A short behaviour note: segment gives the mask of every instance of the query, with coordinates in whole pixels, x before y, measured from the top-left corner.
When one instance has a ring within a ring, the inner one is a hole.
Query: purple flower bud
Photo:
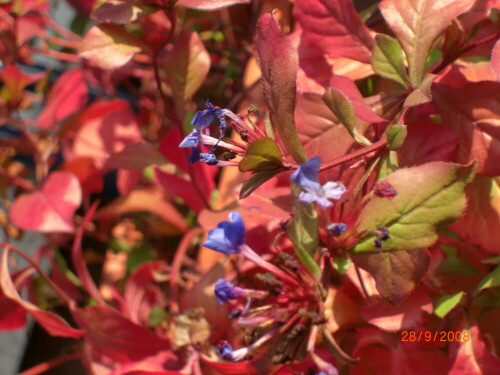
[[[327,230],[330,234],[334,236],[338,236],[342,235],[345,231],[349,229],[349,227],[344,223],[331,223],[327,225]]]
[[[394,198],[398,193],[390,183],[386,181],[380,181],[382,182],[377,182],[374,187],[374,194],[378,197],[386,198],[390,200],[394,199]]]
[[[221,358],[225,360],[231,361],[233,360],[233,356],[232,351],[233,353],[232,347],[227,340],[221,340],[216,346],[216,352]]]
[[[206,247],[226,254],[235,254],[240,252],[240,247],[245,243],[245,229],[243,220],[239,212],[234,211],[229,214],[229,221],[224,221],[218,224],[217,228],[209,231],[207,240],[202,244]]]
[[[215,295],[220,304],[224,304],[232,300],[240,298],[244,293],[243,289],[235,286],[232,282],[223,279],[219,279],[216,283],[214,289]]]
[[[218,163],[218,161],[215,155],[211,153],[200,153],[199,160],[209,165],[217,165]]]

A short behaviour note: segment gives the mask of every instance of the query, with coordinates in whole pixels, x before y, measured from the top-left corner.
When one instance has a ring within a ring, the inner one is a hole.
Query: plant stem
[[[73,361],[81,358],[82,354],[81,352],[76,352],[70,354],[47,361],[34,366],[29,369],[18,374],[21,375],[36,375],[45,373],[50,370],[66,362]]]

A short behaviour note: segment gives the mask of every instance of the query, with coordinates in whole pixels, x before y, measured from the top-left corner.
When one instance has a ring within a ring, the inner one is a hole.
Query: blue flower
[[[225,360],[232,361],[233,359],[233,352],[232,347],[227,340],[221,340],[216,346],[216,352],[221,358]]]
[[[209,231],[207,240],[202,245],[206,247],[226,254],[235,254],[240,252],[239,248],[245,243],[245,229],[243,220],[241,216],[238,212],[234,211],[229,214],[229,221],[224,221],[218,224],[217,228]]]
[[[182,142],[180,143],[178,147],[183,148],[189,148],[198,147],[200,142],[200,134],[197,128],[190,133],[190,134],[186,136]]]
[[[217,299],[219,303],[224,304],[232,300],[240,298],[243,294],[243,289],[237,287],[229,281],[223,279],[219,279],[215,285],[214,292]]]
[[[321,163],[321,157],[316,156],[304,163],[291,175],[291,179],[304,190],[299,193],[299,200],[305,203],[310,203],[315,202],[325,208],[330,207],[333,205],[329,200],[337,200],[341,198],[347,190],[343,184],[336,182],[328,182],[322,186],[319,184],[318,175]]]
[[[191,153],[189,157],[189,163],[192,164],[193,164],[200,160],[201,150],[201,149],[198,145],[198,147],[192,149]]]

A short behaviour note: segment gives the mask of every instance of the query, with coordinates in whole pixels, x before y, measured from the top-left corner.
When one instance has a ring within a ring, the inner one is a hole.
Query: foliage
[[[47,360],[45,369],[79,358],[90,374],[291,374],[498,374],[500,271],[500,2],[493,0],[383,0],[365,9],[356,9],[351,0],[101,0],[68,1],[76,11],[70,30],[60,25],[52,16],[61,1],[0,1],[0,165],[1,223],[5,236],[0,259],[0,330],[14,330],[25,326],[29,315],[52,336],[74,338],[77,350],[59,361]],[[35,231],[46,240],[31,258],[12,244],[27,231]],[[67,310],[71,323],[55,312]],[[39,266],[48,260],[48,272]]]

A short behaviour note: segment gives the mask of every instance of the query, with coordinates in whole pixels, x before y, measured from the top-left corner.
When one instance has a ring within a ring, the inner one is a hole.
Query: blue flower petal
[[[191,123],[192,125],[197,127],[198,130],[202,130],[202,129],[207,127],[213,122],[214,118],[215,118],[212,110],[208,109],[206,110],[197,112]]]
[[[312,203],[316,201],[316,200],[320,198],[315,194],[304,192],[300,192],[299,195],[298,199],[302,202],[305,203]]]
[[[187,135],[178,147],[183,148],[187,148],[198,147],[199,143],[199,133],[197,129],[195,129],[188,135]]]
[[[232,212],[229,216],[229,221],[224,221],[218,224],[217,228],[209,231],[207,240],[202,245],[206,247],[226,254],[235,254],[239,252],[239,248],[245,243],[245,230],[244,223],[241,216],[238,212]]]
[[[200,156],[200,161],[205,163],[209,165],[217,165],[218,163],[218,161],[215,155],[211,153],[201,153]]]
[[[318,180],[318,175],[321,163],[321,158],[317,155],[301,165],[291,176],[292,181],[299,185],[303,189],[311,193],[318,192],[320,186]]]
[[[192,164],[193,164],[200,160],[201,149],[198,147],[194,148],[193,148],[189,157],[189,163]]]
[[[329,199],[337,200],[341,199],[344,194],[345,194],[347,190],[345,186],[341,183],[335,182],[327,182],[327,183],[323,185],[321,189],[322,189],[323,196]]]
[[[230,301],[242,297],[243,293],[242,289],[237,287],[231,282],[223,279],[219,279],[216,283],[214,288],[214,292],[217,299],[219,303],[224,304]]]

